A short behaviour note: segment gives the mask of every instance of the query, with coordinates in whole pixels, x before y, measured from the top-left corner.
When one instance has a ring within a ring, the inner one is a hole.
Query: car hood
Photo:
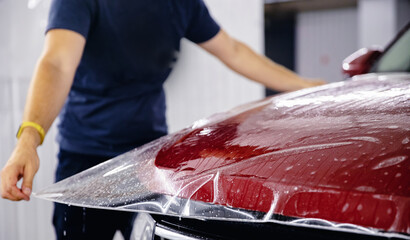
[[[142,211],[183,217],[245,221],[276,221],[302,223],[307,219],[325,222],[330,226],[355,226],[371,233],[390,232],[410,234],[410,158],[410,74],[369,74],[356,77],[351,80],[285,94],[252,103],[197,121],[190,127],[161,138],[51,186],[35,194],[39,198],[80,206],[130,211]]]

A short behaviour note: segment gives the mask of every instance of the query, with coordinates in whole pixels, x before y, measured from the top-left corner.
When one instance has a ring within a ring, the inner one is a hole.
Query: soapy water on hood
[[[404,141],[410,137],[410,89],[408,80],[393,80],[389,82],[376,79],[356,80],[307,89],[253,103],[197,121],[193,126],[161,138],[55,184],[35,194],[39,198],[78,206],[129,211],[136,211],[191,218],[259,222],[284,222],[282,215],[290,218],[285,224],[307,225],[363,232],[367,234],[389,234],[393,233],[410,234],[410,180],[409,141]]]

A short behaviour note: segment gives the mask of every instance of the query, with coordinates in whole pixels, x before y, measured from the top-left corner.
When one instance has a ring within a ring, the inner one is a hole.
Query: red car
[[[410,239],[410,34],[409,24],[394,42],[379,56],[362,55],[348,58],[343,65],[347,74],[360,74],[346,81],[280,95],[233,109],[196,122],[192,126],[157,140],[58,183],[38,193],[37,197],[74,205],[130,211],[146,212],[151,215],[140,214],[139,221],[146,221],[139,233],[149,239],[289,239]]]

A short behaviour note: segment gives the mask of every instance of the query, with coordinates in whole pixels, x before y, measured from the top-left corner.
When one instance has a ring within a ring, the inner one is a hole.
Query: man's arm
[[[74,75],[80,61],[85,44],[85,38],[81,35],[72,31],[60,29],[49,30],[46,36],[43,53],[37,64],[29,90],[24,111],[23,120],[37,123],[47,132],[56,117],[60,111],[66,99],[72,84]],[[41,139],[37,130],[31,127],[23,128],[23,130],[12,154],[7,163],[1,171],[1,184],[0,188],[2,197],[8,199],[16,201],[23,200],[29,200],[32,188],[33,179],[39,167],[39,160],[36,149],[40,143]],[[18,188],[16,184],[23,177],[22,187]]]
[[[256,53],[246,45],[230,37],[224,30],[222,30],[213,38],[198,45],[218,58],[231,69],[240,74],[250,79],[260,83],[270,88],[280,91],[291,91],[324,84],[324,81],[317,80],[315,81],[302,78],[293,72],[280,65],[277,64],[265,57]]]

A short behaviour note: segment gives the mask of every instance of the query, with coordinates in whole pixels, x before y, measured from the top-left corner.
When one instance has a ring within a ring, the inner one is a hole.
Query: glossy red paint
[[[171,170],[168,180],[172,184],[181,186],[178,197],[207,202],[237,208],[267,213],[265,218],[269,219],[272,214],[301,218],[318,218],[341,223],[350,223],[383,230],[410,234],[410,92],[409,75],[384,77],[375,75],[361,77],[357,80],[286,94],[242,107],[218,117],[218,120],[200,127],[178,134],[161,148],[156,157],[155,164],[160,169]]]

